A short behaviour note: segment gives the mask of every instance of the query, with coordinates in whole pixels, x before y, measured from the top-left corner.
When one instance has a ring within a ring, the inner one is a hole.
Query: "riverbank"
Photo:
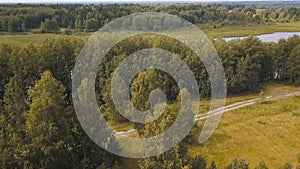
[[[223,37],[221,38],[228,37],[234,37],[249,36],[253,36],[265,34],[270,34],[276,32],[300,32],[300,22],[292,22],[290,23],[274,23],[266,25],[258,25],[244,26],[238,27],[240,26],[228,27],[221,28],[215,29],[203,29],[202,31],[210,38],[214,38]]]

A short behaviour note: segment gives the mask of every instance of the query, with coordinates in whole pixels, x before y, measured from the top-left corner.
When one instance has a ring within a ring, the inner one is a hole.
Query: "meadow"
[[[291,162],[294,166],[299,164],[297,158],[300,153],[300,147],[299,143],[300,139],[300,97],[295,97],[287,99],[256,104],[229,112],[224,114],[218,127],[210,139],[202,145],[196,143],[190,147],[189,152],[192,156],[203,154],[209,164],[213,159],[219,168],[224,168],[232,159],[240,157],[244,158],[250,163],[250,168],[255,168],[262,160],[267,164],[269,168],[277,168],[287,162]],[[199,122],[198,125],[202,125],[203,122]]]
[[[278,23],[259,24],[255,25],[243,26],[236,26],[226,27],[214,29],[205,29],[201,30],[210,38],[223,37],[233,37],[248,36],[252,36],[264,34],[268,34],[276,32],[299,32],[300,30],[300,22],[281,23],[277,22]]]
[[[31,43],[32,44],[36,44],[41,42],[47,39],[54,38],[69,36],[80,38],[87,40],[88,38],[91,34],[89,33],[81,33],[69,35],[60,34],[48,33],[42,33],[44,34],[38,33],[33,33],[27,32],[29,33],[13,33],[15,34],[8,33],[4,33],[0,34],[0,44],[11,44],[19,46],[25,46]]]

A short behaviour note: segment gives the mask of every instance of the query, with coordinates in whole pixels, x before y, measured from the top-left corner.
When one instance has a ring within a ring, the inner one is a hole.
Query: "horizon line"
[[[5,1],[0,1],[0,4],[112,4],[116,3],[123,4],[127,4],[146,3],[160,3],[158,4],[165,3],[214,3],[228,3],[232,2],[234,3],[239,2],[243,2],[247,3],[247,2],[251,3],[260,2],[273,2],[277,3],[288,2],[300,2],[296,0],[182,0],[184,1],[176,0],[166,0],[162,1],[156,0],[132,0],[128,1],[124,0],[70,0],[42,0],[30,0],[23,2],[21,1],[23,0],[18,1],[14,0],[3,0]]]

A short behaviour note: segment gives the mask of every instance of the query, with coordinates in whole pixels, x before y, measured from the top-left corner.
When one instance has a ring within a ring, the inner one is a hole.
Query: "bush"
[[[231,162],[227,167],[227,169],[249,169],[249,165],[245,159],[241,158],[237,158],[231,161]]]
[[[263,161],[256,167],[254,168],[256,169],[268,169],[268,168],[264,161]]]
[[[282,166],[277,169],[292,169],[293,167],[291,163],[289,162],[287,163],[286,163]]]

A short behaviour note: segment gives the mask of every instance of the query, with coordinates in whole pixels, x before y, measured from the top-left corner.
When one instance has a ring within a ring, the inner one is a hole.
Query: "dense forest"
[[[75,60],[85,41],[69,37],[50,39],[39,44],[22,47],[2,44],[0,48],[1,72],[1,108],[0,125],[1,141],[0,145],[1,153],[0,159],[2,168],[24,168],[62,168],[118,168],[118,157],[106,152],[93,143],[83,131],[76,118],[71,100],[71,74]],[[295,36],[286,40],[281,40],[277,43],[264,43],[253,37],[246,39],[227,42],[221,39],[213,42],[222,60],[226,73],[228,90],[229,94],[248,92],[258,92],[262,83],[272,80],[296,84],[300,83],[300,66],[299,62],[300,50],[300,37]],[[188,51],[180,51],[184,48],[174,48],[178,42],[168,39],[163,40],[152,35],[134,37],[121,43],[108,54],[107,59],[100,68],[107,73],[99,74],[97,83],[105,85],[110,82],[111,77],[107,77],[110,73],[116,64],[129,53],[142,48],[151,47],[152,42],[162,48],[167,48],[181,57],[186,58],[185,62],[197,72],[197,78],[203,84],[200,90],[202,97],[209,97],[209,81],[205,70],[197,60],[192,61]],[[192,137],[188,137],[181,144],[160,156],[143,159],[139,162],[140,168],[153,168],[153,164],[159,168],[179,168],[185,166],[192,168],[197,168],[202,165],[207,165],[202,157],[190,160],[185,150]],[[133,81],[132,88],[145,80],[155,78],[165,79],[158,84],[149,84],[148,88],[136,91],[136,96],[132,98],[134,102],[139,102],[141,93],[146,93],[157,85],[169,84],[173,81],[160,71],[150,70],[142,73]],[[123,123],[128,121],[112,109],[110,100],[105,97],[107,92],[105,86],[97,89],[100,106],[106,118],[116,123]],[[155,124],[166,123],[162,119],[154,124],[136,125],[144,131],[139,134],[143,136],[152,135],[164,129],[156,130]],[[166,95],[170,95],[170,99],[176,100],[177,86],[166,91]],[[171,112],[179,109],[174,102],[175,106],[166,111]],[[128,46],[128,41],[135,42],[134,46]],[[171,119],[173,113],[169,113],[166,119]],[[142,41],[150,37],[154,41]],[[176,157],[179,161],[184,159],[187,161],[175,162]],[[165,163],[160,163],[163,157]],[[148,106],[144,102],[139,104]]]
[[[157,5],[137,4],[117,4],[95,5],[46,5],[31,5],[21,4],[19,5],[9,5],[0,7],[0,31],[11,32],[26,32],[31,30],[34,32],[60,32],[60,28],[64,28],[65,33],[70,33],[70,30],[83,31],[93,31],[97,30],[107,23],[116,18],[134,13],[147,12],[162,12],[178,16],[185,19],[194,24],[196,24],[203,28],[215,28],[227,26],[237,25],[266,24],[272,22],[288,22],[299,21],[300,15],[299,7],[290,6],[273,8],[266,6],[260,6],[260,8],[254,5],[236,4],[219,4],[215,5],[205,4],[161,4]]]
[[[86,41],[76,37],[64,36],[60,38],[51,38],[37,44],[29,44],[22,46],[16,46],[12,44],[0,44],[0,168],[23,168],[30,169],[41,168],[116,169],[125,168],[122,163],[126,159],[110,153],[102,149],[90,139],[79,124],[74,108],[72,94],[72,72],[77,58]],[[205,4],[155,5],[122,4],[100,5],[19,5],[0,5],[0,33],[11,32],[28,32],[43,33],[50,32],[59,33],[64,30],[75,31],[95,31],[115,18],[134,13],[150,11],[163,12],[176,15],[202,27],[213,28],[236,25],[265,24],[272,22],[289,22],[300,21],[300,11],[298,7],[258,8],[254,5],[234,5],[230,4],[216,5]],[[136,129],[139,137],[149,137],[159,134],[170,126],[176,117],[180,104],[178,87],[172,78],[164,72],[156,69],[149,69],[142,72],[133,79],[131,85],[131,101],[140,111],[149,109],[148,97],[153,89],[162,88],[166,94],[169,104],[162,116],[152,123],[143,124],[131,122],[119,114],[114,106],[110,94],[112,75],[119,63],[132,53],[147,48],[158,48],[165,49],[173,53],[189,66],[199,85],[199,91],[202,98],[209,99],[211,95],[210,82],[207,72],[200,59],[190,50],[179,41],[153,34],[130,37],[122,41],[108,52],[99,68],[95,86],[98,104],[106,120],[113,126],[119,124],[131,123]],[[241,40],[226,41],[222,39],[217,39],[212,42],[221,58],[226,75],[228,95],[233,95],[247,93],[260,93],[262,84],[271,81],[296,85],[300,85],[300,36],[294,36],[286,40],[282,39],[276,43],[264,43],[254,36]],[[161,155],[137,160],[140,169],[203,169],[207,168],[214,169],[218,167],[214,162],[207,164],[204,156],[191,157],[187,151],[191,142],[195,142],[195,127],[181,143]],[[245,158],[236,158],[228,165],[227,169],[248,169],[249,165]],[[267,164],[262,161],[256,169],[268,169]],[[290,162],[282,165],[279,169],[292,169]],[[117,137],[111,136],[106,143],[108,147]],[[145,81],[149,82],[146,86],[140,87]],[[83,88],[85,82],[77,85]],[[178,67],[173,69],[180,71]]]

